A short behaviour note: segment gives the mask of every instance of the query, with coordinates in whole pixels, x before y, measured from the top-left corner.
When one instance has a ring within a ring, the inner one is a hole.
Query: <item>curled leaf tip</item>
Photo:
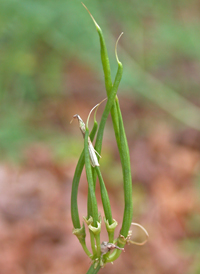
[[[123,34],[123,31],[119,36],[116,42],[115,49],[115,54],[118,64],[120,62],[118,58],[117,51],[117,47],[119,40]]]
[[[146,229],[141,225],[137,223],[132,222],[131,224],[132,226],[136,226],[142,229],[142,230],[145,234],[146,238],[143,242],[136,242],[132,240],[131,241],[132,232],[130,229],[129,234],[127,238],[127,242],[133,244],[142,246],[140,245],[143,245],[148,241],[149,235]]]
[[[100,102],[96,108],[94,115],[94,121],[96,121],[96,115],[98,108],[101,104],[102,103],[106,100],[108,99],[106,98],[104,99]]]
[[[81,2],[84,7],[88,12],[92,19],[97,29],[100,29],[99,25],[97,23],[92,15],[89,10],[83,2]]]
[[[132,230],[129,230],[128,235],[126,238],[122,235],[120,234],[118,239],[120,243],[124,244],[122,245],[129,244],[133,244],[141,246],[145,244],[148,241],[149,235],[146,229],[141,225],[137,223],[132,222],[131,224],[132,226],[136,226],[140,228],[145,234],[146,238],[145,240],[141,242],[137,242],[133,240],[132,239]]]
[[[86,128],[88,128],[89,120],[91,114],[94,109],[97,108],[95,112],[95,120],[96,118],[96,113],[98,108],[101,104],[102,103],[108,98],[106,98],[101,101],[101,102],[96,105],[91,109],[87,118],[86,124]]]

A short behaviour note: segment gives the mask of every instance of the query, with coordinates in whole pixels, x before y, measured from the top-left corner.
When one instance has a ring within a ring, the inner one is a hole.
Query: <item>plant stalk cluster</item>
[[[71,201],[71,215],[74,228],[73,232],[77,237],[81,244],[85,252],[93,261],[93,263],[87,273],[93,274],[98,272],[101,266],[102,266],[117,259],[121,253],[125,244],[131,224],[133,211],[132,196],[132,183],[129,152],[119,101],[117,95],[117,91],[122,77],[123,67],[117,56],[117,47],[118,39],[116,44],[115,53],[118,66],[117,72],[114,81],[112,82],[110,70],[110,65],[105,42],[103,34],[101,29],[94,19],[91,14],[90,14],[99,36],[100,42],[101,60],[103,68],[107,97],[107,101],[101,119],[99,126],[99,128],[95,117],[93,128],[89,135],[88,122],[86,124],[84,131],[84,147],[76,167],[72,184]],[[109,113],[111,114],[113,127],[121,161],[123,177],[124,201],[124,211],[123,220],[119,236],[114,240],[114,232],[117,225],[117,221],[113,219],[112,214],[109,197],[107,191],[99,165],[91,166],[90,149],[88,146],[88,137],[92,142],[97,132],[97,135],[94,150],[98,152],[97,159],[101,153],[102,143],[105,126]],[[84,218],[85,222],[89,229],[90,234],[91,248],[92,252],[90,252],[86,245],[85,238],[86,238],[85,225],[81,225],[79,216],[77,198],[78,194],[78,190],[81,174],[85,165],[88,187],[87,216]],[[101,218],[98,211],[98,207],[95,192],[97,176],[99,181],[102,202],[105,216],[104,220],[108,234],[109,243],[106,246],[104,241],[104,251],[102,251],[102,245],[100,242],[101,222]],[[109,247],[112,247],[113,250],[111,254]]]

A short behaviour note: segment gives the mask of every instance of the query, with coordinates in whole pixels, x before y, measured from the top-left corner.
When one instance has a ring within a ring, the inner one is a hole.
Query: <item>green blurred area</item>
[[[57,161],[68,162],[75,157],[77,159],[82,148],[81,137],[70,128],[69,122],[71,118],[79,109],[72,110],[73,105],[80,106],[74,98],[84,99],[84,105],[88,100],[88,105],[93,106],[106,96],[105,90],[98,96],[98,92],[104,85],[99,50],[99,40],[93,22],[79,0],[0,0],[0,160],[20,163],[23,157],[24,150],[33,143],[43,143],[48,145]],[[129,99],[138,101],[144,108],[152,108],[164,111],[167,121],[180,128],[191,127],[200,131],[200,99],[199,95],[200,79],[200,2],[196,0],[179,0],[175,1],[157,0],[141,1],[137,0],[123,0],[99,1],[85,0],[84,3],[89,9],[104,32],[111,63],[112,79],[117,68],[114,51],[115,42],[120,33],[124,32],[118,46],[118,55],[124,66],[124,73],[120,87],[119,94]],[[85,82],[81,83],[78,77],[74,84],[79,83],[80,94],[75,93],[73,84],[69,83],[73,64],[78,71],[80,66],[93,72],[100,84],[95,92],[93,85],[85,96],[83,93]],[[117,186],[121,183],[121,171],[118,163],[114,163],[109,148],[104,157],[103,169],[108,170],[107,179]],[[199,243],[196,236],[193,241],[187,239],[182,243],[180,248],[190,254],[196,254],[196,259],[192,273],[199,273]],[[135,205],[143,203],[145,195],[143,188],[136,185]],[[188,222],[191,231],[199,225],[199,217],[195,213]],[[147,117],[144,123],[146,127],[151,126],[155,121],[155,117]],[[125,125],[129,133],[130,117],[125,113]],[[98,97],[93,104],[89,103],[95,96]],[[140,215],[140,208],[135,210],[135,214]]]
[[[40,125],[39,121],[43,119],[43,105],[48,101],[64,101],[69,102],[74,89],[68,86],[67,78],[71,60],[79,61],[97,72],[99,79],[103,81],[99,52],[99,44],[98,37],[91,19],[79,1],[60,0],[56,1],[38,0],[0,0],[0,88],[0,157],[5,158],[9,155],[19,154],[20,149],[31,141],[43,139],[50,140],[52,132],[67,138],[66,133],[49,120]],[[141,98],[141,101],[150,100],[156,105],[187,125],[199,129],[199,110],[196,106],[200,103],[198,93],[199,89],[200,55],[199,47],[200,37],[199,1],[171,1],[160,1],[156,0],[144,1],[94,1],[88,0],[84,2],[88,7],[104,31],[110,57],[113,76],[116,69],[114,50],[115,41],[122,30],[125,34],[121,40],[119,53],[124,64],[124,75],[121,88],[125,94],[127,90],[127,96]],[[33,123],[35,116],[37,121]]]

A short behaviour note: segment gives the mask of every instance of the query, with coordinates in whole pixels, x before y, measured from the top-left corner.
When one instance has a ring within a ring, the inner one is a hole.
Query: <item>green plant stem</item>
[[[95,148],[100,154],[102,143],[103,133],[107,117],[108,117],[108,112],[112,111],[111,112],[112,119],[117,143],[120,155],[122,167],[123,174],[124,188],[124,202],[125,200],[124,214],[122,226],[120,233],[126,238],[131,224],[133,211],[132,198],[132,183],[130,163],[130,159],[128,146],[124,128],[123,121],[118,100],[116,94],[122,75],[123,71],[123,67],[121,62],[120,62],[116,52],[116,57],[118,64],[118,69],[113,86],[110,92],[110,87],[107,83],[106,88],[108,96],[108,100],[102,117],[97,135],[96,143]],[[102,64],[104,69],[104,74],[109,72],[108,68],[106,71],[105,67],[109,67],[109,59],[103,56],[102,60]],[[98,31],[100,37],[100,41],[104,41],[102,32]],[[101,52],[105,52],[103,53],[107,55],[107,51],[101,49]],[[105,43],[101,43],[101,47],[105,47]],[[113,104],[113,100],[115,96],[115,104]],[[112,105],[108,104],[112,101]],[[123,246],[119,241],[119,245]],[[105,79],[109,78],[105,76]],[[120,252],[118,250],[117,254]]]
[[[124,199],[125,203],[124,210],[124,214],[123,218],[122,227],[120,231],[120,233],[125,239],[127,236],[131,225],[133,212],[132,191],[132,181],[130,163],[130,159],[128,145],[127,141],[123,124],[123,121],[120,109],[118,98],[116,96],[116,102],[118,113],[119,120],[120,136],[120,142],[118,147],[120,154],[121,164],[122,164],[124,188]],[[116,249],[106,258],[106,262],[112,262],[118,258],[121,253],[121,250]],[[122,241],[119,236],[116,244],[120,247],[124,247],[125,243],[122,243]]]
[[[117,246],[122,247],[126,244],[126,239],[131,224],[133,211],[132,198],[132,183],[129,151],[121,113],[118,99],[116,95],[122,77],[123,69],[122,63],[118,60],[116,48],[115,52],[118,65],[117,73],[113,85],[112,84],[109,60],[105,43],[102,31],[94,19],[91,14],[90,14],[95,24],[100,39],[101,59],[103,67],[106,90],[108,98],[100,123],[99,129],[97,133],[95,148],[99,154],[101,153],[103,134],[105,126],[109,114],[111,111],[112,120],[119,152],[122,166],[124,191],[124,213],[122,226],[120,232],[120,236],[124,237],[124,242],[119,236],[117,240]],[[93,254],[97,251],[96,255],[99,260],[96,268],[95,262],[90,268],[87,273],[97,273],[100,268],[100,259],[101,255],[100,242],[100,235],[101,225],[98,221],[98,208],[95,193],[96,178],[98,174],[100,186],[102,202],[106,219],[106,223],[109,229],[111,229],[112,237],[109,236],[109,240],[114,238],[114,233],[109,226],[113,224],[114,229],[115,227],[114,220],[112,219],[112,215],[109,198],[99,167],[97,166],[92,170],[89,159],[88,142],[89,131],[86,125],[84,144],[84,149],[86,173],[88,184],[88,219],[91,215],[93,219],[93,224],[89,226],[91,238]],[[115,251],[105,257],[105,262],[113,262],[120,254],[122,250],[113,250]],[[94,246],[94,235],[96,242],[96,249]],[[94,260],[95,256],[93,256]]]
[[[111,111],[112,118],[116,133],[118,133],[118,121],[117,116],[118,118],[117,108],[114,100],[116,96],[119,85],[122,77],[123,71],[123,66],[121,62],[119,60],[117,54],[117,44],[120,37],[119,37],[116,44],[115,51],[116,58],[118,65],[118,67],[113,86],[111,88],[110,82],[106,84],[106,88],[108,99],[103,113],[102,116],[99,128],[97,135],[95,146],[95,148],[98,152],[100,155],[101,151],[102,141],[103,137],[103,133],[108,115]],[[110,68],[109,61],[106,48],[105,43],[101,42],[101,52],[103,52],[102,56],[101,54],[102,59],[102,63],[104,70],[105,79],[108,78],[110,79],[110,70],[108,69],[106,70],[105,68]],[[99,31],[100,41],[104,41],[103,35],[102,31]],[[105,75],[105,73],[109,73],[109,76]]]
[[[100,258],[101,254],[101,248],[100,237],[100,233],[94,235],[95,237],[96,242],[97,254],[97,258]]]
[[[122,225],[122,227],[120,233],[126,238],[128,234],[129,229],[131,225],[133,212],[132,190],[132,179],[130,163],[130,158],[128,145],[126,136],[123,124],[123,121],[119,104],[118,98],[116,98],[116,102],[118,113],[119,120],[120,138],[120,150],[121,148],[120,155],[123,173],[123,177],[124,195],[124,199],[125,203],[123,220]]]
[[[78,204],[77,200],[78,194],[78,188],[82,171],[84,166],[85,161],[84,156],[84,150],[83,150],[79,159],[74,175],[72,184],[71,197],[71,216],[74,228],[81,228],[78,210]],[[98,127],[98,125],[96,121],[95,120],[90,136],[91,141],[93,140]]]
[[[111,209],[110,202],[105,184],[103,180],[103,178],[99,167],[97,166],[96,165],[95,169],[97,173],[99,179],[101,195],[102,202],[105,216],[109,223],[111,225],[113,222]]]
[[[88,195],[87,204],[87,217],[88,219],[91,215],[92,214],[91,209],[91,200],[90,195]],[[92,168],[92,173],[94,186],[94,190],[96,187],[96,172],[94,168]],[[89,194],[89,190],[88,188],[88,192]]]
[[[116,57],[118,64],[118,69],[113,86],[112,85],[110,73],[110,66],[103,34],[99,26],[98,26],[94,20],[99,35],[101,48],[101,59],[103,67],[104,75],[105,79],[105,83],[108,99],[100,124],[95,145],[95,149],[101,154],[101,150],[103,135],[103,133],[108,115],[109,112],[111,112],[114,130],[120,156],[122,166],[124,186],[124,199],[125,203],[124,210],[124,214],[122,226],[120,233],[126,238],[131,224],[133,211],[132,198],[132,183],[130,163],[130,159],[128,146],[126,137],[121,113],[117,96],[116,95],[117,91],[122,75],[123,71],[123,67],[118,57],[116,52]],[[122,242],[118,242],[119,246],[123,246]],[[117,255],[121,253],[120,250],[117,250]],[[113,105],[114,96],[115,98],[115,102]]]
[[[106,263],[111,263],[117,259],[120,255],[122,251],[118,249],[116,249],[110,254],[109,255],[106,259]],[[122,244],[121,247],[123,247]]]
[[[79,216],[78,209],[78,204],[77,200],[78,194],[78,188],[82,171],[84,166],[84,151],[82,151],[81,155],[78,161],[74,175],[73,182],[72,181],[71,199],[71,216],[74,228],[81,228]]]
[[[100,47],[101,61],[103,69],[105,82],[105,86],[108,98],[112,90],[112,82],[110,70],[110,64],[106,46],[105,41],[102,30],[93,17],[89,11],[88,11],[96,27],[96,29],[98,33],[100,41]],[[115,132],[117,132],[118,126],[117,110],[116,107],[115,102],[114,104],[111,108],[111,112],[114,128],[115,126]],[[88,10],[86,7],[85,8]]]
[[[101,267],[99,263],[98,264],[95,269],[95,261],[90,267],[86,274],[95,274],[99,272],[97,271],[99,271]]]
[[[95,146],[96,151],[98,151],[99,155],[101,152],[102,144],[103,134],[107,118],[111,109],[112,108],[113,110],[114,111],[113,105],[115,101],[115,98],[118,88],[122,75],[123,69],[122,64],[118,65],[118,69],[117,74],[115,78],[114,84],[112,88],[112,90],[109,96],[101,119],[100,124],[97,135]],[[97,175],[95,171],[93,172],[93,176],[94,188],[96,185],[96,177]],[[116,131],[118,131],[118,127],[117,122],[115,124]],[[117,121],[116,118],[116,116],[114,116],[114,121]],[[109,218],[109,222],[110,224],[110,220]],[[112,113],[116,114],[115,113],[115,112]],[[101,183],[100,186],[101,188]],[[105,187],[105,184],[104,185]]]
[[[110,65],[108,56],[107,51],[107,50],[104,38],[102,31],[100,27],[95,20],[85,5],[83,5],[89,13],[94,23],[99,36],[100,42],[100,49],[101,59],[103,67],[105,83],[105,85],[108,96],[110,92],[112,87],[112,82],[110,70]]]
[[[89,190],[89,194],[91,199],[91,207],[93,222],[93,226],[96,227],[97,227],[98,217],[98,212],[97,201],[96,199],[94,186],[92,172],[89,155],[88,144],[88,142],[89,132],[87,127],[86,130],[84,140],[84,147],[85,161],[86,175],[88,183]]]
[[[87,256],[91,258],[92,255],[88,249],[86,245],[85,240],[80,240],[80,242],[82,246],[83,249],[87,255]]]
[[[92,251],[93,253],[93,258],[96,258],[97,253],[95,245],[95,239],[94,234],[90,229],[89,231],[90,235],[90,239]]]
[[[102,144],[103,134],[105,126],[108,116],[115,101],[114,100],[117,93],[118,88],[121,80],[123,71],[123,67],[121,63],[118,63],[118,68],[114,83],[111,91],[108,97],[108,99],[103,113],[102,116],[97,134],[95,146],[95,148],[98,152],[100,155]],[[115,119],[117,117],[114,117],[114,121]]]

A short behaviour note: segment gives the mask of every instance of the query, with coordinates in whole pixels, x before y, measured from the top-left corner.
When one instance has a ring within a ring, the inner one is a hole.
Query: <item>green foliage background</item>
[[[79,1],[60,0],[56,1],[48,0],[0,0],[0,98],[1,102],[0,111],[0,145],[1,157],[18,154],[18,149],[26,143],[34,139],[46,138],[57,130],[50,125],[46,128],[40,128],[38,124],[30,125],[30,119],[34,118],[38,121],[42,117],[41,102],[48,100],[61,100],[70,96],[71,91],[66,82],[70,61],[75,58],[86,63],[99,73],[101,68],[98,37],[90,18]],[[188,125],[199,128],[199,109],[189,103],[182,96],[198,105],[199,101],[198,93],[199,89],[199,68],[200,53],[199,49],[200,39],[199,33],[200,21],[198,12],[199,2],[194,0],[164,1],[157,0],[143,1],[96,1],[86,0],[85,3],[94,15],[104,31],[108,45],[108,49],[111,59],[111,64],[115,69],[115,62],[113,49],[115,41],[122,30],[126,33],[123,38],[121,54],[125,69],[122,85],[122,89],[129,91],[129,95],[139,96],[142,100],[146,98]],[[99,74],[101,81],[104,75]],[[156,78],[149,78],[149,74]]]

